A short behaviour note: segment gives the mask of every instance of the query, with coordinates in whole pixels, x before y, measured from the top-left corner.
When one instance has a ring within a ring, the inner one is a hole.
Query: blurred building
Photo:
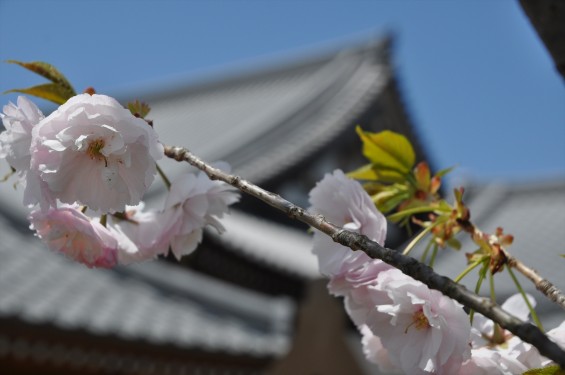
[[[253,198],[245,197],[224,222],[227,232],[220,236],[210,230],[200,248],[179,265],[161,261],[112,270],[91,270],[48,252],[25,228],[26,224],[13,216],[14,198],[0,198],[0,209],[4,215],[0,250],[0,367],[8,373],[41,374],[241,374],[272,373],[362,374],[366,371],[357,339],[353,340],[340,301],[328,296],[317,270],[316,260],[310,253],[310,238],[305,228]],[[349,171],[365,163],[354,125],[373,131],[388,129],[408,135],[415,146],[418,160],[425,156],[405,111],[390,60],[390,39],[351,45],[215,79],[128,96],[123,102],[137,98],[152,105],[151,118],[163,144],[185,146],[207,161],[223,160],[229,162],[235,173],[305,207],[308,192],[326,173],[338,168]],[[190,169],[188,165],[165,160],[161,165],[170,178]],[[158,205],[165,191],[156,187],[148,193],[149,205]],[[393,247],[404,239],[392,229],[388,244]]]

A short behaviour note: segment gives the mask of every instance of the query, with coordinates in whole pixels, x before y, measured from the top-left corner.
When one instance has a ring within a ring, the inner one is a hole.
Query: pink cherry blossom
[[[169,240],[173,254],[178,259],[194,251],[202,239],[203,230],[204,226],[209,225],[214,226],[220,233],[225,230],[218,219],[222,217],[224,213],[228,211],[228,206],[239,200],[239,195],[235,188],[223,182],[210,180],[202,171],[197,174],[190,173],[179,176],[172,184],[165,203],[165,209],[161,218],[163,230],[160,240]],[[223,169],[228,169],[227,164],[220,164],[216,166]]]
[[[545,367],[553,363],[551,360],[541,355],[536,347],[523,341],[518,336],[511,336],[506,343],[507,344],[496,347],[497,350],[507,357],[514,358],[524,365],[528,369]],[[559,326],[547,332],[548,337],[564,350],[565,350],[565,322],[562,322]]]
[[[460,375],[515,375],[522,374],[529,369],[517,359],[515,358],[507,352],[503,352],[486,347],[472,349],[471,353],[471,358],[464,363],[458,373]]]
[[[143,202],[139,205],[134,207],[127,207],[125,214],[126,218],[122,219],[114,218],[113,217],[107,228],[117,237],[119,243],[118,262],[125,265],[129,264],[153,259],[160,255],[166,255],[169,245],[169,239],[162,236],[163,224],[161,219],[162,213],[150,210],[144,211]]]
[[[393,364],[389,356],[388,352],[384,347],[379,337],[374,335],[370,329],[365,325],[361,325],[360,330],[362,337],[363,352],[368,361],[378,365],[381,372],[388,374],[392,374],[401,373],[400,369]]]
[[[479,367],[483,369],[484,373],[521,374],[528,369],[545,367],[551,363],[549,359],[541,355],[537,349],[532,345],[504,330],[498,335],[503,338],[505,342],[489,342],[486,338],[492,337],[494,333],[494,323],[480,314],[475,314],[472,331],[472,342],[473,348],[470,363],[465,363],[463,374],[472,374],[471,368]],[[519,319],[525,321],[529,321],[530,311],[521,294],[517,293],[506,300],[501,307]],[[547,332],[548,337],[565,349],[565,322],[558,327]],[[526,294],[531,305],[535,308],[536,302],[531,295]],[[496,371],[491,369],[493,362],[498,366]]]
[[[345,309],[352,320],[358,327],[364,326],[370,314],[374,309],[376,305],[387,304],[391,301],[386,291],[381,290],[376,287],[379,274],[384,271],[393,269],[393,267],[379,260],[373,259],[358,267],[331,278],[328,284],[328,288],[331,293],[337,296],[343,296]]]
[[[163,147],[158,142],[156,133],[144,120],[135,117],[114,99],[103,95],[82,94],[73,97],[33,128],[31,152],[31,169],[46,183],[50,194],[64,203],[79,203],[97,211],[106,212],[122,211],[126,205],[137,205],[141,198],[153,180],[156,170],[155,161],[163,156]],[[35,196],[36,203],[41,201],[41,196]]]
[[[478,348],[492,344],[485,339],[488,337],[492,337],[494,332],[494,322],[481,314],[477,313],[474,315],[471,333],[472,344],[474,348]],[[529,321],[530,312],[521,294],[517,293],[507,299],[501,306],[501,308],[507,311],[519,319],[525,321]],[[531,305],[534,307],[536,306],[536,301],[531,295],[527,294],[527,297]],[[511,336],[510,332],[505,331],[505,334],[509,340]]]
[[[30,149],[32,138],[32,128],[41,121],[45,117],[35,104],[23,96],[19,96],[17,100],[17,105],[10,103],[3,108],[4,113],[0,115],[3,123],[6,130],[0,133],[0,158],[5,158],[12,167],[17,170],[20,174],[24,174],[30,167],[30,162],[31,158]]]
[[[347,312],[363,334],[366,353],[370,358],[389,370],[395,369],[410,374],[452,374],[457,372],[464,361],[470,357],[469,335],[470,327],[468,317],[459,304],[379,260],[373,260],[364,253],[333,243],[329,237],[319,232],[315,232],[313,252],[318,256],[321,272],[330,277],[329,289],[333,294],[345,297],[344,301]],[[358,182],[349,179],[339,170],[323,178],[310,193],[311,211],[322,215],[332,223],[365,235],[383,245],[386,234],[386,219],[375,207],[371,199]]]
[[[330,174],[326,174],[322,180],[310,191],[311,212],[323,215],[328,220],[334,224],[355,232],[363,234],[380,244],[384,244],[387,226],[386,219],[377,209],[369,196],[358,182],[346,177],[342,171],[337,170]],[[315,230],[313,251],[318,257],[320,272],[327,276],[336,276],[362,265],[371,259],[361,251],[354,251],[339,244],[334,243],[327,235]]]
[[[74,207],[67,206],[58,209],[52,208],[46,211],[38,210],[33,211],[29,216],[31,227],[47,246],[50,250],[64,254],[68,257],[89,267],[100,267],[109,268],[115,266],[118,260],[118,242],[114,235],[98,222],[92,220]]]
[[[474,317],[471,337],[473,350],[471,360],[474,366],[483,367],[487,371],[496,372],[491,367],[491,362],[496,363],[499,373],[508,374],[521,374],[527,369],[542,366],[543,358],[539,353],[530,343],[523,342],[520,338],[513,336],[509,331],[503,330],[497,335],[505,341],[503,343],[495,342],[490,342],[487,338],[493,337],[495,328],[494,322],[480,314],[476,313]],[[517,293],[506,300],[501,307],[519,319],[525,321],[529,320],[530,312],[521,294]],[[531,295],[526,295],[531,305],[535,307],[536,303],[535,299]],[[464,369],[471,365],[466,364]]]
[[[45,211],[51,207],[57,207],[57,199],[52,194],[47,183],[43,180],[42,180],[40,175],[36,170],[30,169],[25,175],[25,187],[23,197],[23,204],[29,207],[32,207],[39,204],[40,208]]]
[[[375,310],[367,320],[367,325],[375,335],[379,337],[393,364],[408,374],[452,374],[457,373],[462,363],[470,357],[470,348],[469,343],[470,327],[469,318],[463,310],[461,305],[437,291],[429,289],[426,285],[407,276],[397,269],[393,269],[380,273],[377,279],[376,288],[387,292],[391,302],[387,304],[377,305]],[[383,315],[387,322],[383,322]]]

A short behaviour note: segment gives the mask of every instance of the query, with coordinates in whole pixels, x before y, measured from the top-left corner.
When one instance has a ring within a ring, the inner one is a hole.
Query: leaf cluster
[[[16,89],[12,89],[5,92],[6,93],[18,92],[34,96],[51,101],[59,105],[63,104],[70,98],[76,95],[75,90],[65,76],[51,64],[39,61],[29,62],[23,62],[15,60],[7,60],[8,63],[16,64],[37,74],[51,81],[51,83],[42,84],[27,88]]]

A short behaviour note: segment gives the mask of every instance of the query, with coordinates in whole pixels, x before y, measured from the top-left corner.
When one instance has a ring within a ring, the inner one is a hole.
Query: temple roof
[[[155,127],[163,144],[187,147],[206,161],[224,160],[231,164],[235,173],[257,184],[279,174],[309,156],[332,140],[355,120],[377,98],[391,78],[388,41],[380,39],[360,44],[336,48],[329,52],[303,57],[294,62],[281,64],[249,73],[215,80],[201,84],[178,86],[179,88],[138,96],[149,103],[152,109],[149,117],[155,120]],[[180,166],[169,163],[162,163],[166,171],[178,171]]]
[[[312,236],[305,231],[285,226],[233,209],[230,214],[223,217],[222,224],[227,230],[219,236],[213,229],[208,232],[217,241],[224,245],[226,249],[242,253],[254,260],[285,272],[289,272],[302,278],[311,279],[321,277],[318,266],[317,257],[311,252],[312,244]]]
[[[289,344],[294,305],[289,299],[262,295],[162,262],[149,262],[113,270],[91,269],[50,252],[37,238],[19,232],[0,217],[1,238],[0,249],[0,319],[17,319],[33,325],[53,325],[63,330],[84,330],[96,336],[113,335],[125,340],[140,340],[159,345],[171,345],[183,348],[227,353],[233,355],[278,356],[286,352]]]

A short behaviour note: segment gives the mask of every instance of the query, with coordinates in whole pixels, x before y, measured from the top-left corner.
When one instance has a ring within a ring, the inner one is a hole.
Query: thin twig
[[[549,281],[540,276],[536,271],[527,266],[519,260],[511,255],[503,246],[499,246],[499,247],[505,258],[505,263],[507,266],[515,269],[531,281],[539,292],[545,295],[548,299],[565,309],[565,294]],[[485,237],[482,231],[477,228],[472,222],[466,221],[462,226],[463,230],[469,233],[474,241],[477,239],[485,245],[491,248],[493,247],[493,243],[484,239]]]
[[[315,215],[271,192],[265,190],[237,176],[228,174],[207,164],[185,148],[165,146],[165,155],[180,162],[184,161],[201,170],[213,180],[221,180],[287,214],[290,218],[298,220],[313,227],[330,236],[334,241],[354,250],[362,250],[371,258],[380,259],[400,270],[404,273],[451,298],[491,319],[524,341],[530,343],[536,347],[540,353],[565,368],[565,352],[561,349],[534,325],[522,321],[509,314],[488,298],[483,298],[468,290],[463,286],[454,282],[448,278],[437,274],[429,267],[410,257],[404,256],[400,252],[386,248],[360,234],[348,231],[330,223],[321,215]]]
[[[507,259],[507,265],[510,267],[515,269],[531,281],[539,291],[545,295],[548,299],[557,304],[565,310],[565,296],[562,291],[557,288],[550,282],[542,277],[534,270],[530,268],[516,258],[511,256],[504,248],[503,250]]]

